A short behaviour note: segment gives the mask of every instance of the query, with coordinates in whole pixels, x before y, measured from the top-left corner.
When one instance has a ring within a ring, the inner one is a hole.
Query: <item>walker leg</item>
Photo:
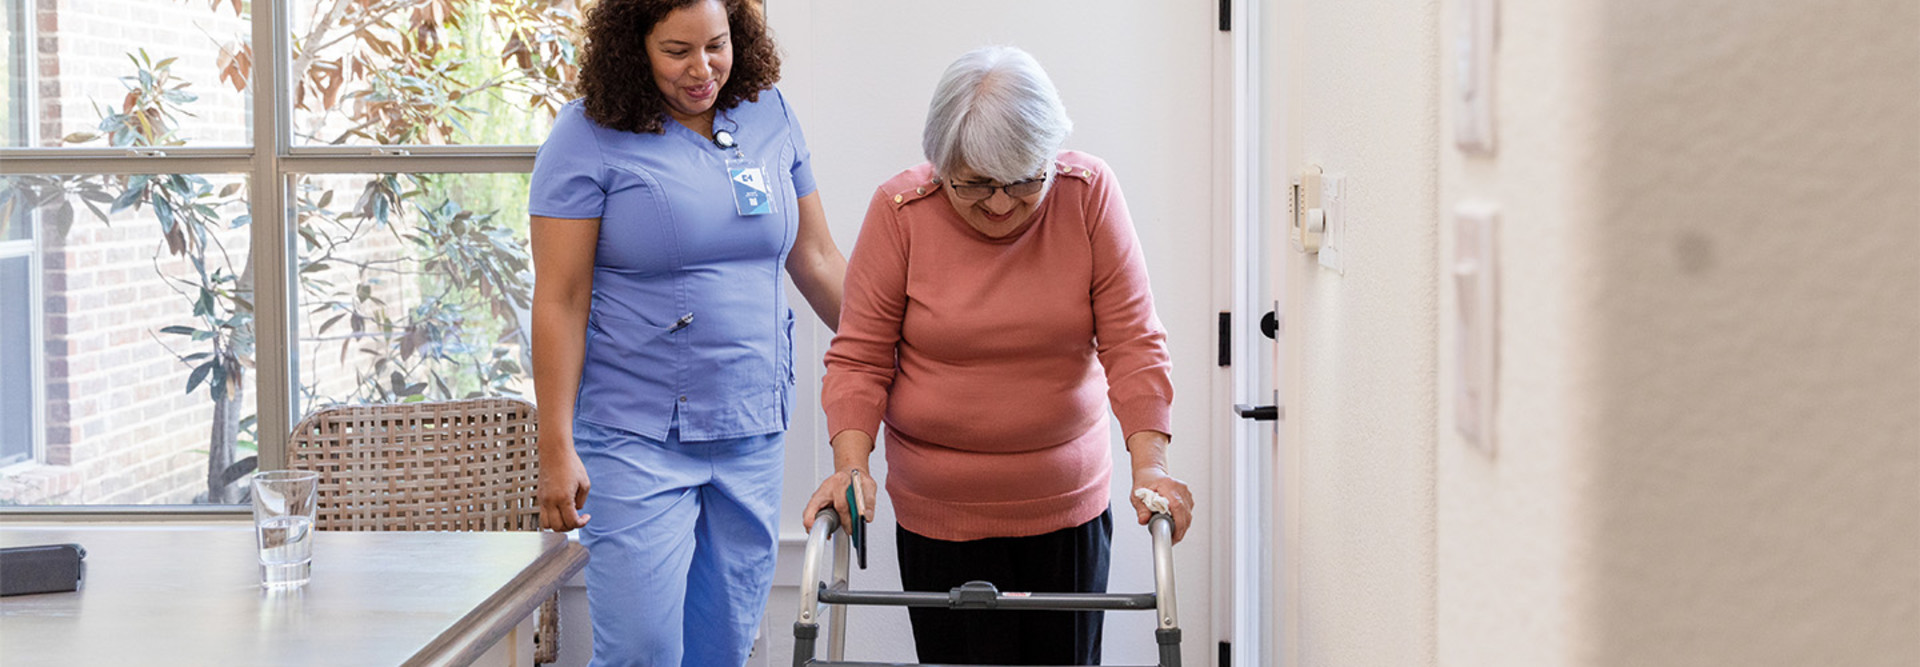
[[[1180,667],[1181,663],[1180,646],[1181,632],[1179,628],[1156,630],[1156,637],[1159,647],[1159,667]]]
[[[815,655],[815,645],[819,630],[819,625],[796,622],[794,628],[795,645],[793,656],[793,667],[806,667],[811,662]]]
[[[828,659],[835,662],[845,660],[845,637],[849,604],[830,605],[829,614],[830,620],[828,644]],[[832,580],[836,585],[850,582],[851,552],[851,539],[837,536],[834,541]]]
[[[795,648],[793,658],[793,667],[805,667],[816,658],[816,641],[819,634],[818,613],[819,570],[826,545],[837,525],[837,515],[829,508],[816,514],[815,523],[809,532],[807,546],[801,566],[802,584],[798,617],[794,626]]]

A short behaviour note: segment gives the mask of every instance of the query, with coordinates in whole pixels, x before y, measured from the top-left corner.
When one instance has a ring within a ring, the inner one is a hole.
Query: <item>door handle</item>
[[[1276,405],[1267,405],[1257,406],[1246,404],[1234,404],[1233,409],[1239,417],[1256,421],[1277,421],[1280,417],[1280,407]]]

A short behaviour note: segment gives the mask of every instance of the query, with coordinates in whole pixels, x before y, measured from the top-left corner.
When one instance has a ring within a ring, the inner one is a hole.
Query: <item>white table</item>
[[[555,533],[318,532],[311,582],[300,588],[278,593],[260,588],[251,525],[102,527],[41,525],[0,527],[0,547],[77,542],[87,550],[85,580],[78,592],[0,598],[0,661],[8,665],[279,665],[531,665],[533,615],[539,604],[586,564],[586,549]]]

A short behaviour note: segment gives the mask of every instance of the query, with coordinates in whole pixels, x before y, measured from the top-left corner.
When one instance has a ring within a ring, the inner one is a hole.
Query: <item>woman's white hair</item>
[[[1049,77],[1033,57],[1017,47],[991,46],[973,50],[956,59],[940,77],[930,105],[923,134],[923,150],[937,177],[946,178],[963,166],[985,178],[1004,183],[1030,178],[1051,163],[1073,127]]]

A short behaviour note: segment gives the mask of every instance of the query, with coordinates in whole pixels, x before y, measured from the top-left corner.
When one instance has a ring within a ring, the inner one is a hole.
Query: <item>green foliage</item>
[[[305,178],[293,192],[300,303],[319,324],[311,335],[340,342],[340,360],[353,359],[357,382],[350,396],[324,396],[316,383],[299,387],[304,409],[331,402],[396,402],[510,393],[522,370],[515,350],[526,343],[515,312],[531,307],[530,256],[518,233],[524,230],[524,187],[500,186],[523,177],[508,175],[443,176],[383,173],[368,180],[352,203],[335,199],[335,190]],[[551,0],[321,0],[311,31],[294,37],[293,72],[295,106],[324,114],[342,114],[347,123],[315,123],[338,134],[303,137],[317,143],[439,143],[457,137],[470,144],[535,142],[522,124],[489,121],[508,110],[533,107],[550,115],[569,98],[576,71],[573,4]],[[188,371],[183,390],[231,405],[241,394],[255,351],[251,259],[233,256],[222,242],[222,232],[248,225],[242,182],[219,187],[199,175],[162,175],[16,176],[0,179],[0,234],[41,210],[56,237],[70,233],[76,200],[104,224],[128,210],[148,213],[168,256],[185,259],[191,272],[169,276],[155,251],[155,271],[180,296],[182,320],[157,330],[155,337]],[[174,58],[154,59],[143,50],[128,55],[134,70],[119,108],[98,107],[98,131],[71,134],[64,143],[133,147],[181,146],[177,128],[197,98],[173,72]],[[215,424],[208,453],[214,469],[250,468],[250,461],[231,462],[233,453],[258,450],[255,417],[230,415],[237,423]],[[247,39],[221,45],[220,78],[242,91],[249,83],[253,53]],[[219,471],[210,476],[208,497],[218,503],[234,476]],[[391,239],[396,257],[378,257],[368,249],[379,234]],[[211,0],[212,9],[244,13],[242,2]],[[387,294],[405,295],[413,306],[389,304]]]
[[[569,4],[552,0],[334,0],[345,3],[337,20],[321,20],[294,37],[295,71],[294,105],[319,118],[302,131],[302,139],[325,144],[351,143],[400,144],[461,142],[472,144],[533,142],[522,122],[484,123],[494,112],[538,110],[550,115],[568,99],[577,72],[574,30],[579,21]],[[334,136],[318,136],[344,125],[345,129]],[[230,51],[246,52],[244,43],[228,47]]]
[[[369,180],[355,204],[338,211],[329,207],[332,192],[310,183],[302,183],[300,273],[309,318],[320,322],[315,335],[339,342],[340,361],[354,359],[359,370],[351,402],[391,402],[511,394],[513,382],[523,371],[515,360],[514,345],[523,341],[514,311],[530,307],[530,254],[514,230],[500,224],[494,214],[464,209],[452,199],[434,196],[446,176],[387,174]],[[371,258],[360,242],[377,232],[391,236],[406,256],[403,262]],[[378,295],[398,291],[413,293],[416,304],[403,309],[392,306]],[[302,389],[307,401],[329,401],[314,385]],[[355,279],[341,283],[329,277],[350,269]],[[411,225],[397,225],[396,215],[403,210],[411,215]]]

